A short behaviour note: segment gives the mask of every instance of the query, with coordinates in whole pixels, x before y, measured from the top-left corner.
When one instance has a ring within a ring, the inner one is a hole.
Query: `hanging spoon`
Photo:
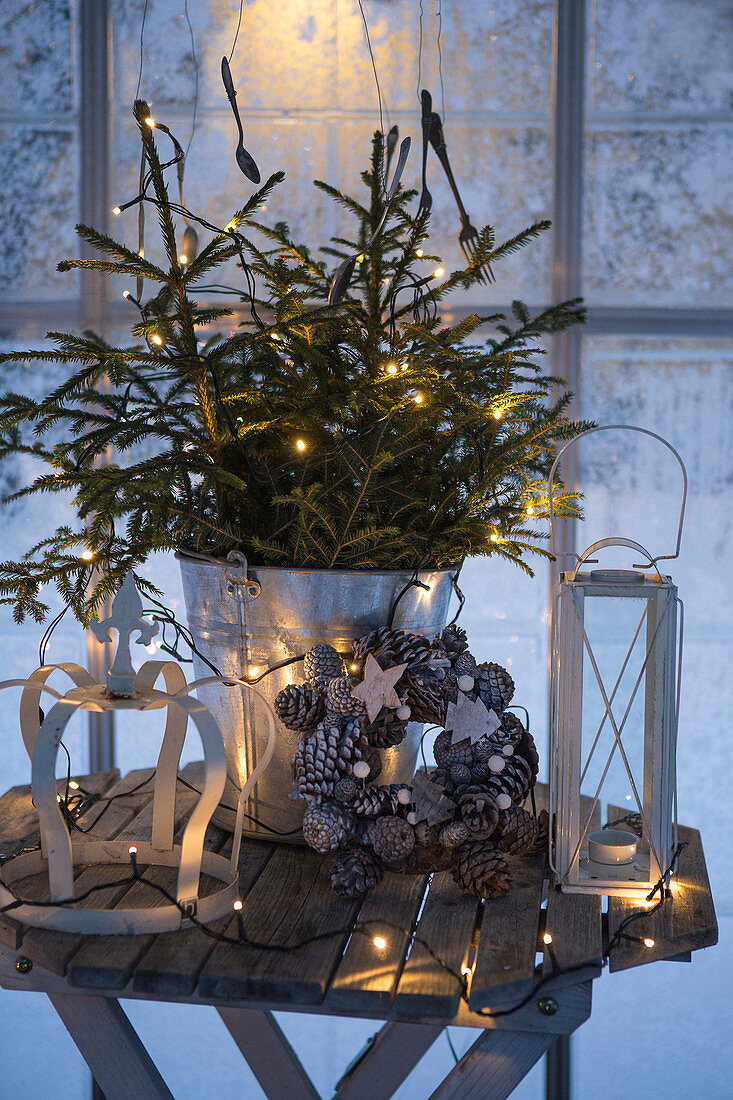
[[[236,91],[234,87],[229,65],[227,58],[223,56],[221,64],[221,73],[227,96],[233,111],[237,125],[239,135],[239,139],[235,154],[238,165],[245,176],[255,184],[259,184],[261,179],[259,170],[252,156],[244,147],[243,138],[243,130],[238,108],[236,102]]]
[[[406,137],[401,143],[398,161],[392,181],[386,196],[386,200],[382,215],[378,224],[365,248],[355,255],[343,261],[337,269],[331,283],[328,300],[330,305],[338,304],[344,296],[351,280],[358,257],[367,253],[381,232],[397,190],[409,153],[411,141],[410,137]]]

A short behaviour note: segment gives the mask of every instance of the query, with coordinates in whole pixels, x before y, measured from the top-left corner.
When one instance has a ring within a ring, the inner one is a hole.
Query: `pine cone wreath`
[[[325,711],[323,699],[317,688],[309,682],[299,685],[289,685],[280,691],[275,700],[275,709],[279,719],[286,728],[304,734],[314,729],[323,716]]]
[[[365,732],[370,744],[377,748],[384,749],[393,747],[399,744],[404,740],[407,730],[407,723],[397,718],[395,714],[383,708],[376,720],[368,726]]]
[[[441,767],[450,768],[456,764],[461,764],[471,768],[473,762],[473,752],[470,740],[466,738],[456,744],[452,744],[452,734],[444,731],[436,737],[433,747],[433,753],[437,764]]]
[[[482,785],[471,785],[460,789],[457,793],[457,800],[462,820],[473,837],[485,839],[492,835],[498,822],[499,810],[487,787]]]
[[[326,713],[353,719],[362,718],[366,713],[366,707],[363,701],[353,696],[352,691],[352,682],[348,676],[339,676],[329,681],[326,690]]]
[[[382,816],[375,819],[369,826],[368,836],[376,855],[387,863],[398,863],[409,855],[415,844],[415,835],[412,827],[402,818],[395,816]]]
[[[502,854],[483,840],[465,842],[455,852],[453,864],[453,876],[456,883],[468,892],[480,899],[497,897],[508,892],[510,885],[510,877],[507,863]]]
[[[344,807],[332,802],[323,802],[319,804],[310,803],[305,811],[302,830],[304,839],[309,846],[322,853],[338,848],[353,834],[355,822],[353,817]]]
[[[345,671],[343,661],[333,646],[326,643],[321,643],[310,648],[304,656],[304,669],[305,679],[317,686],[325,686],[332,679],[343,676]]]
[[[484,662],[478,665],[477,672],[475,676],[474,690],[488,708],[500,714],[509,703],[513,697],[515,685],[513,680],[506,669],[495,663]]]
[[[547,812],[543,811],[544,817],[536,818],[520,806],[513,805],[500,814],[496,843],[498,848],[504,852],[516,855],[528,855],[541,850],[547,843]]]
[[[384,870],[380,863],[368,849],[358,847],[349,849],[337,855],[331,871],[331,885],[334,891],[344,897],[355,898],[366,894],[376,886],[383,877]]]

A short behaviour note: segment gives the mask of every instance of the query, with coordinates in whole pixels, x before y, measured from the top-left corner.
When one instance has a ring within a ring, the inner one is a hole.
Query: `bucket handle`
[[[261,595],[261,585],[255,580],[248,578],[247,573],[248,566],[246,558],[242,552],[234,550],[227,555],[227,562],[236,565],[236,569],[227,570],[225,577],[228,595],[232,598],[239,596],[246,600],[255,600]]]
[[[663,437],[648,429],[630,425],[611,424],[592,427],[580,433],[567,443],[558,453],[548,476],[548,490],[551,545],[551,552],[556,558],[555,521],[553,488],[555,471],[564,453],[572,445],[585,436],[606,430],[628,430],[649,436],[659,441],[673,454],[680,466],[682,475],[682,495],[675,550],[673,554],[659,555],[653,558],[646,550],[642,551],[650,558],[650,564],[655,567],[658,561],[675,559],[679,556],[686,502],[688,485],[686,468],[677,450]],[[597,543],[581,556],[574,554],[578,562],[577,570],[580,562],[595,547],[599,547],[602,543]],[[604,539],[602,544],[608,544]]]

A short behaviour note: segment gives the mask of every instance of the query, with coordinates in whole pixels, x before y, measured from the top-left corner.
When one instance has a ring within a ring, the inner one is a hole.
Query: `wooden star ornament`
[[[363,681],[352,689],[352,695],[363,702],[366,706],[368,718],[370,723],[374,721],[383,707],[396,708],[401,707],[401,701],[395,690],[395,686],[407,667],[407,662],[383,671],[373,654],[368,654],[365,665]]]
[[[495,712],[488,709],[480,698],[472,700],[466,695],[461,693],[457,704],[448,703],[445,725],[445,729],[452,732],[451,743],[455,744],[469,738],[472,744],[499,728],[501,723]]]

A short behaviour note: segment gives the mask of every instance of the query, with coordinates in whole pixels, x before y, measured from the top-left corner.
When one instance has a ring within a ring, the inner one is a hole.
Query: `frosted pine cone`
[[[547,843],[546,821],[547,815],[544,810],[545,817],[537,819],[521,807],[513,804],[509,809],[501,813],[499,820],[497,845],[502,851],[517,855],[527,855],[541,850]]]
[[[442,669],[434,670],[419,666],[415,669],[408,672],[400,683],[404,682],[406,689],[406,703],[410,708],[412,721],[443,724],[446,715],[445,676],[439,677],[436,673],[443,673]]]
[[[525,730],[519,718],[511,710],[505,710],[501,715],[501,725],[497,730],[493,731],[489,738],[490,743],[495,747],[494,752],[497,745],[502,750],[505,745],[510,745],[516,750],[521,743]]]
[[[470,652],[466,650],[459,655],[453,663],[453,670],[457,676],[466,675],[475,678],[478,668],[475,658]]]
[[[468,649],[467,635],[465,630],[454,624],[444,628],[440,636],[440,639],[448,655],[452,659],[456,658],[461,654]]]
[[[427,821],[420,821],[414,828],[416,843],[425,847],[431,847],[437,844],[439,835],[439,830],[434,826],[427,823]]]
[[[352,815],[343,807],[331,802],[325,802],[318,804],[310,803],[305,812],[303,822],[303,836],[306,843],[317,851],[323,853],[338,848],[352,835],[355,823]]]
[[[534,784],[534,778],[529,764],[519,754],[506,759],[506,766],[497,776],[502,788],[510,797],[513,803],[522,803]]]
[[[399,744],[404,740],[407,730],[406,722],[401,721],[392,713],[383,709],[376,720],[367,727],[366,734],[370,744],[378,748],[390,748]]]
[[[453,783],[457,786],[464,786],[469,784],[471,780],[472,772],[470,768],[464,764],[452,764],[450,768],[450,777]]]
[[[458,803],[462,819],[472,836],[476,838],[488,838],[495,830],[498,820],[499,812],[494,800],[485,786],[473,785],[462,788],[458,791]]]
[[[500,714],[509,703],[514,693],[515,685],[507,670],[498,664],[486,662],[478,665],[474,688],[477,694],[488,708]]]
[[[457,848],[469,838],[469,830],[463,821],[451,823],[445,826],[440,833],[440,843],[447,848]]]
[[[275,700],[275,710],[280,720],[285,727],[303,734],[314,729],[324,714],[324,703],[320,693],[310,682],[299,685],[289,685],[280,691]]]
[[[357,664],[361,665],[365,660],[367,655],[371,654],[376,658],[383,669],[394,667],[404,663],[409,666],[420,664],[425,661],[430,651],[430,642],[423,636],[403,630],[381,628],[354,642],[354,654]]]
[[[293,762],[294,778],[299,796],[317,800],[331,796],[336,783],[345,772],[349,771],[356,761],[362,759],[362,747],[361,732],[358,723],[347,723],[343,732],[337,724],[321,722],[307,739],[300,742]]]
[[[412,827],[402,818],[395,816],[384,816],[374,819],[369,828],[368,835],[376,855],[388,863],[396,863],[406,858],[415,846],[415,835]]]
[[[468,738],[453,745],[451,739],[452,735],[448,732],[442,732],[437,736],[433,746],[433,751],[436,762],[439,766],[449,768],[456,764],[462,764],[469,768],[472,764],[473,760],[472,744]]]
[[[337,855],[331,873],[331,885],[334,891],[342,896],[353,898],[359,897],[367,893],[375,887],[383,876],[384,870],[371,852],[363,848],[352,848]]]
[[[471,779],[472,782],[480,784],[484,783],[492,773],[486,760],[478,760],[472,767],[470,771]]]
[[[506,861],[501,853],[483,841],[467,841],[456,850],[453,866],[453,877],[457,884],[477,898],[490,898],[499,896],[508,892],[510,885],[510,877]]]
[[[375,817],[385,814],[396,814],[400,806],[398,799],[398,793],[402,788],[403,784],[391,784],[382,786],[370,786],[358,791],[351,808],[356,814],[362,816]]]
[[[310,648],[304,656],[304,672],[306,680],[318,686],[324,686],[332,679],[343,676],[345,671],[343,661],[335,649],[327,643],[321,643]]]
[[[328,681],[326,692],[326,713],[354,719],[360,718],[366,714],[366,707],[363,701],[354,697],[352,693],[352,686],[349,676],[340,676]]]
[[[360,790],[359,786],[353,777],[345,775],[335,784],[334,793],[337,800],[342,803],[347,805],[355,802]]]

